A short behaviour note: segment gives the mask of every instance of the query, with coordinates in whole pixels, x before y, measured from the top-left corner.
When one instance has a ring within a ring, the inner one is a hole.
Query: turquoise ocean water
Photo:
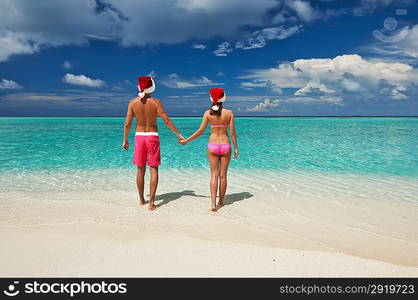
[[[394,175],[410,177],[418,177],[418,118],[308,118],[237,118],[236,122],[240,154],[240,158],[231,162],[231,168],[260,170],[264,169],[309,172],[318,172],[373,175]],[[121,150],[124,118],[78,118],[6,117],[0,119],[0,172],[17,172],[47,170],[57,170],[122,169],[133,168],[132,158],[134,123],[130,139],[130,150],[126,152]],[[205,134],[199,139],[185,146],[177,144],[176,138],[161,122],[159,126],[162,146],[162,168],[207,168],[206,149],[210,128],[207,128]],[[200,118],[172,118],[184,136],[190,136],[200,125]]]

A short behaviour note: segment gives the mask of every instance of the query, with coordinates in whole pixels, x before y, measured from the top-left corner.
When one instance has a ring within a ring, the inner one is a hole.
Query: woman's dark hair
[[[218,102],[216,106],[218,107],[218,110],[217,111],[213,110],[213,107],[212,109],[213,106],[210,109],[210,115],[216,115],[220,116],[222,111],[223,105],[222,103],[224,102]]]

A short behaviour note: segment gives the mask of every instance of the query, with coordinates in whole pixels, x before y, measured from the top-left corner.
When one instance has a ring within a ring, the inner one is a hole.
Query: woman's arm
[[[183,140],[185,144],[201,136],[205,130],[208,123],[208,112],[206,111],[202,119],[201,125],[200,125],[199,129],[188,138],[185,140]]]
[[[235,126],[234,121],[234,115],[232,111],[231,112],[231,117],[229,126],[230,130],[231,137],[234,147],[234,158],[238,158],[239,155],[238,150],[237,139]]]

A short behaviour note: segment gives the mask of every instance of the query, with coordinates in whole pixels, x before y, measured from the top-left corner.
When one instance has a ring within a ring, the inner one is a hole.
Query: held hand
[[[123,150],[128,151],[129,145],[128,141],[124,141],[122,147]]]
[[[238,158],[239,155],[238,150],[239,149],[234,149],[234,159]]]
[[[178,137],[178,141],[180,144],[180,141],[185,139],[180,133]]]
[[[183,145],[186,145],[188,143],[187,139],[182,139],[178,141],[180,142],[179,143]]]

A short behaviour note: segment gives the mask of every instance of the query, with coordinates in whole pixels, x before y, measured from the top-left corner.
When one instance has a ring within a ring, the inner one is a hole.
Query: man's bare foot
[[[150,204],[148,208],[148,209],[152,211],[156,209],[157,208],[154,204]]]
[[[221,207],[223,206],[223,200],[219,200],[218,202],[218,206]]]
[[[145,200],[140,200],[139,205],[144,205],[146,203]]]
[[[216,208],[211,208],[212,213],[213,212],[217,212],[217,208],[215,207]]]

